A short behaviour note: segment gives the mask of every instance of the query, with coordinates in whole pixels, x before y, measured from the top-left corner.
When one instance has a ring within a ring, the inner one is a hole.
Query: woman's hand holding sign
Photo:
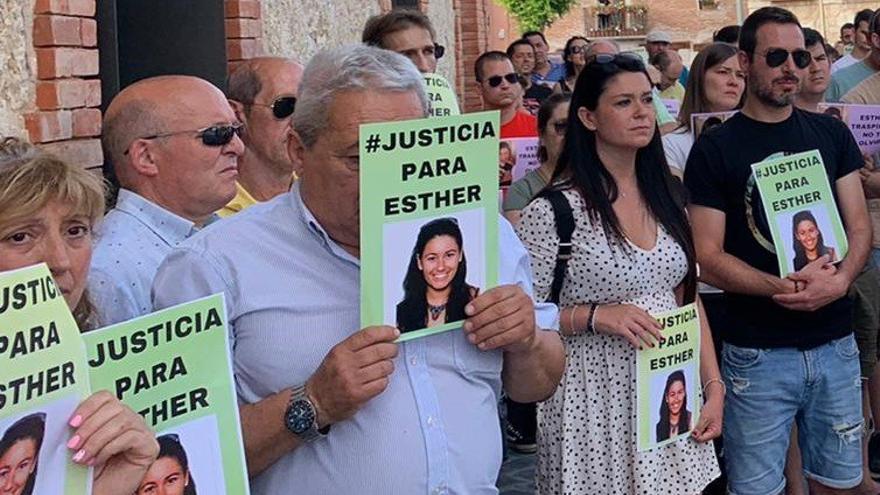
[[[830,261],[829,255],[823,255],[797,272],[790,274],[787,278],[795,283],[797,291],[793,293],[773,295],[773,300],[787,309],[801,311],[814,311],[844,296],[847,292],[849,284]]]
[[[594,327],[597,332],[624,337],[635,349],[643,349],[643,344],[652,347],[663,338],[661,333],[662,325],[646,311],[633,305],[625,304],[610,304],[595,307]]]
[[[83,465],[96,466],[93,490],[93,495],[129,494],[135,491],[149,468],[159,453],[159,446],[154,436],[142,417],[123,404],[110,392],[102,391],[94,394],[78,406],[68,424],[76,430],[66,446],[74,452],[73,461]]]
[[[322,427],[350,418],[367,402],[384,391],[394,370],[393,360],[398,354],[398,344],[393,342],[400,334],[398,329],[388,326],[376,326],[362,329],[335,346],[327,355],[319,367],[306,384],[306,390],[317,411],[317,423]]]
[[[702,406],[699,419],[692,432],[694,439],[699,442],[707,442],[720,436],[722,431],[724,400],[723,388],[719,387],[708,387],[713,384],[710,381],[705,388],[706,401]],[[716,381],[715,385],[721,382]]]

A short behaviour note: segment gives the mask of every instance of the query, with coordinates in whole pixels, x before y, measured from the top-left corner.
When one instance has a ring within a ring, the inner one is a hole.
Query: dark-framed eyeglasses
[[[277,98],[270,104],[266,104],[254,102],[250,105],[257,106],[271,108],[274,118],[281,120],[288,118],[294,113],[297,100],[295,96],[287,96],[281,96]]]
[[[587,46],[576,45],[572,45],[569,49],[569,53],[572,54],[577,54],[586,53],[587,49]]]
[[[434,43],[434,56],[437,60],[438,59],[442,58],[445,53],[445,48],[444,46],[437,43]]]
[[[244,125],[240,123],[228,124],[216,125],[194,130],[187,130],[164,133],[141,137],[136,139],[150,140],[182,134],[195,133],[195,137],[200,139],[205,146],[214,147],[225,146],[232,140],[234,135],[241,135],[244,129]],[[128,155],[128,149],[123,154]]]
[[[812,62],[812,53],[804,49],[797,49],[790,52],[783,48],[774,48],[762,53],[757,53],[765,58],[768,67],[773,68],[779,67],[787,61],[790,54],[796,67],[800,69],[806,68]]]
[[[502,82],[502,80],[506,80],[509,84],[514,84],[519,83],[518,76],[515,72],[511,72],[502,76],[503,75],[498,75],[487,78],[485,82],[488,82],[489,86],[494,88],[499,86]]]

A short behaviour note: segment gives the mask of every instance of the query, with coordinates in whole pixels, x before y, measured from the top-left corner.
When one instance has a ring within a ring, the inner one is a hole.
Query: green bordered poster
[[[811,261],[825,254],[829,255],[832,262],[840,261],[848,251],[847,239],[821,156],[817,150],[804,152],[770,159],[752,165],[753,171],[770,228],[778,261],[780,277],[800,270]]]
[[[400,328],[402,341],[460,328],[465,305],[477,295],[497,285],[498,271],[498,174],[496,166],[499,146],[499,115],[496,111],[401,122],[369,124],[360,126],[360,191],[361,321],[363,326],[388,325]]]
[[[637,352],[637,442],[639,451],[649,450],[674,441],[681,436],[690,433],[697,423],[702,402],[699,371],[700,367],[700,323],[696,304],[692,303],[672,311],[653,315],[661,325],[664,341],[653,348],[646,348]]]
[[[73,433],[68,423],[79,404],[89,396],[88,371],[85,352],[78,328],[63,296],[44,263],[23,269],[0,273],[0,493],[14,493],[82,495],[91,492],[91,470],[72,463],[72,453],[66,446]]]
[[[442,75],[430,73],[424,75],[424,79],[429,100],[429,115],[432,117],[441,117],[456,116],[460,114],[457,98],[449,82]]]
[[[92,386],[96,390],[108,390],[141,415],[156,433],[161,449],[170,455],[160,457],[150,468],[137,493],[153,493],[149,490],[173,475],[200,494],[245,494],[249,492],[237,402],[234,389],[228,343],[225,306],[222,294],[218,294],[85,334]]]

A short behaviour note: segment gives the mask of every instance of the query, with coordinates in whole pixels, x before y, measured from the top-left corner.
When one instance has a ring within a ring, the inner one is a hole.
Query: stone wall
[[[876,1],[850,0],[810,0],[794,1],[782,3],[765,0],[749,0],[748,5],[749,13],[761,7],[773,5],[785,8],[793,12],[798,18],[802,25],[816,29],[821,32],[832,45],[839,39],[839,29],[842,24],[853,22],[856,12],[865,9],[875,9],[879,6]]]
[[[453,0],[430,0],[427,5],[427,14],[431,20],[437,34],[437,42],[446,47],[445,56],[439,60],[437,71],[450,81],[455,81],[456,72],[456,59],[457,61],[455,34],[455,14],[453,6]]]
[[[33,48],[32,31],[34,6],[32,0],[2,0],[0,4],[0,136],[26,136],[23,114],[34,110],[35,92],[36,55]]]

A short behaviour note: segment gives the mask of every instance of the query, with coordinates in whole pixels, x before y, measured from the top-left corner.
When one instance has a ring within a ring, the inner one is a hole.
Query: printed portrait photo
[[[502,187],[509,187],[513,180],[513,170],[517,163],[517,151],[513,142],[509,141],[499,141],[499,185]]]
[[[72,454],[65,446],[71,434],[66,422],[78,403],[75,396],[69,396],[41,405],[37,409],[0,420],[0,495],[37,495],[64,492],[66,473]]]
[[[839,251],[826,206],[821,204],[810,208],[797,211],[777,217],[779,231],[784,238],[789,237],[785,245],[787,264],[791,272],[802,270],[806,265],[824,255],[828,255],[832,263],[840,260]]]
[[[823,114],[830,116],[838,120],[845,122],[847,121],[847,107],[843,105],[827,105],[827,107],[822,110]]]
[[[691,363],[677,368],[673,368],[666,372],[654,374],[651,379],[651,398],[650,407],[652,430],[654,434],[653,440],[658,443],[667,441],[688,433],[695,424],[696,412],[699,405],[699,385],[698,376],[695,364]]]
[[[383,263],[384,307],[385,323],[399,328],[402,333],[440,326],[465,319],[464,307],[479,294],[485,278],[485,259],[484,217],[482,209],[471,209],[432,219],[419,219],[385,225]]]
[[[693,114],[691,120],[692,129],[694,136],[699,136],[703,133],[719,126],[737,112],[723,112],[725,113],[709,114]]]
[[[211,415],[187,422],[156,437],[160,448],[158,457],[150,467],[137,490],[136,495],[221,495],[226,493],[223,475],[222,459],[215,416]]]

